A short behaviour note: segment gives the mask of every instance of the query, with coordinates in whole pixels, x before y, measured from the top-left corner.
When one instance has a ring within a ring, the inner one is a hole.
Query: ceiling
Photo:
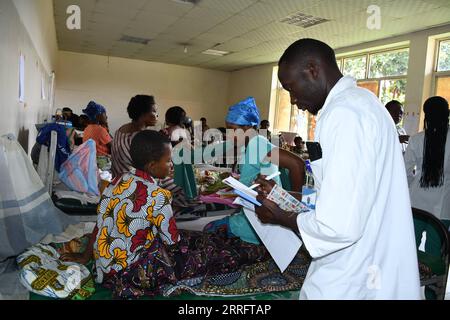
[[[198,0],[197,4],[185,4],[172,0],[54,0],[54,10],[59,50],[120,57],[230,71],[277,61],[288,45],[300,38],[309,37],[324,41],[336,49],[450,23],[450,0]],[[305,28],[280,22],[286,17],[297,13],[301,13],[329,21]],[[74,4],[81,8],[81,30],[67,30],[66,21],[69,16],[66,12],[67,7]],[[369,15],[367,8],[371,5],[378,5],[381,10],[382,26],[380,30],[369,30],[366,25]],[[152,40],[147,45],[119,41],[124,35]],[[231,52],[224,56],[205,55],[201,52],[211,48]]]

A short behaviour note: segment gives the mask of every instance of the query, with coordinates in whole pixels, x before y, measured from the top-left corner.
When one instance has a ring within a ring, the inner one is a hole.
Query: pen
[[[278,173],[275,173],[266,177],[265,180],[269,181],[278,176],[282,173],[280,172],[276,172]],[[248,188],[253,189],[259,186],[259,184],[254,184]]]

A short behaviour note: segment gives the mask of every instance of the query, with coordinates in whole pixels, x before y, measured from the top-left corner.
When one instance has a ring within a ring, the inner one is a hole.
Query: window
[[[435,95],[444,97],[448,101],[450,101],[450,39],[438,41],[438,52],[436,66],[434,75],[434,79]]]
[[[384,104],[394,99],[404,103],[405,99],[408,66],[409,60],[409,48],[398,48],[393,50],[370,52],[363,54],[339,57],[336,61],[338,66],[344,75],[348,75],[357,79],[358,86],[368,89],[376,95],[380,100]],[[291,106],[289,93],[283,89],[279,81],[276,92],[277,96],[275,110],[274,132],[286,131],[291,132],[297,132],[303,139],[310,140],[314,140],[315,121],[315,117],[308,113],[300,110],[295,106]],[[447,89],[441,89],[450,93],[450,39],[447,47],[441,46],[448,53],[442,61],[449,60],[440,64],[447,63],[448,69],[448,78],[439,79],[437,82],[437,87],[441,87],[446,86]],[[275,69],[274,75],[278,74]]]
[[[366,61],[367,57],[365,56],[358,56],[360,57],[345,58],[344,61],[343,74],[347,76],[351,76],[355,78],[356,79],[364,79],[366,76]]]
[[[438,64],[437,71],[449,71],[450,69],[450,40],[446,40],[444,41],[440,41],[439,45],[438,60]]]
[[[342,72],[342,59],[337,59],[336,61],[340,71]]]
[[[314,131],[314,127],[312,130],[309,126],[312,122],[310,120],[311,117],[308,112],[304,112],[291,104],[290,96],[288,91],[284,90],[279,81],[277,79],[276,98],[275,113],[274,126],[273,124],[275,134],[282,132],[295,132],[305,140],[308,139],[312,139],[313,136],[310,136],[309,133]],[[275,67],[273,75],[276,77],[278,67]]]
[[[382,53],[374,54],[370,55],[369,78],[380,78],[394,76],[404,76],[407,74],[409,57],[408,54],[409,53],[407,49],[401,50]]]
[[[46,100],[47,99],[46,96],[46,87],[45,89],[46,83],[46,78],[44,74],[42,74],[41,79],[41,98],[42,100]]]
[[[19,59],[19,102],[24,103],[25,101],[25,57],[21,52]]]
[[[406,84],[406,79],[387,79],[380,81],[380,90],[378,95],[382,103],[385,104],[392,100],[397,100],[403,103],[405,102]]]
[[[406,81],[409,59],[409,48],[399,48],[399,49],[377,52],[370,52],[363,55],[341,58],[344,62],[343,74],[355,77],[358,81],[358,85],[369,90],[379,97],[380,101],[385,104],[391,100],[398,100],[404,104],[406,89]]]

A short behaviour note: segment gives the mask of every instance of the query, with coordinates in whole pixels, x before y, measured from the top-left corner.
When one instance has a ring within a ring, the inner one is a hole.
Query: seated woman
[[[120,176],[128,171],[132,164],[130,153],[130,147],[133,137],[139,132],[143,130],[147,127],[155,126],[157,122],[158,116],[155,100],[153,96],[143,95],[137,95],[130,100],[127,109],[128,115],[132,121],[124,125],[117,130],[114,137],[111,150],[112,162],[112,173],[113,177]]]
[[[186,113],[184,109],[178,106],[175,106],[168,109],[165,115],[165,120],[167,127],[161,131],[168,137],[174,146],[181,142],[185,140],[190,142],[191,137],[189,131],[185,127],[186,121],[187,123],[187,118]]]
[[[254,127],[258,125],[260,121],[259,111],[256,105],[254,98],[250,97],[229,108],[229,110],[226,120],[226,125],[228,129],[235,130],[234,143],[239,160],[240,182],[250,187],[259,174],[268,175],[278,172],[280,167],[289,169],[289,176],[291,181],[292,189],[300,192],[304,181],[304,162],[299,157],[288,151],[279,148],[269,142],[266,137],[258,134]],[[220,220],[214,221],[204,227],[204,231],[212,233],[221,228],[227,230],[229,235],[238,237],[247,242],[258,244],[260,243],[259,239],[242,210],[241,212]],[[278,164],[267,160],[274,154],[278,153],[279,167]],[[238,139],[238,133],[239,129],[241,133],[245,134],[245,139]],[[281,186],[281,181],[279,177],[275,177],[274,181]],[[301,199],[301,193],[292,193],[295,197]]]
[[[211,235],[200,232],[179,231],[172,213],[171,204],[172,198],[170,192],[158,186],[154,179],[163,179],[169,174],[172,166],[170,141],[158,132],[147,130],[137,133],[131,144],[130,153],[134,167],[130,172],[116,178],[110,186],[105,190],[99,203],[97,224],[85,253],[63,255],[60,259],[86,263],[93,255],[95,259],[96,281],[113,291],[115,297],[126,298],[135,298],[145,295],[153,296],[161,293],[165,285],[178,283],[176,281],[207,275],[214,275],[236,271],[243,266],[269,259],[269,255],[264,247],[244,243],[237,238],[228,239],[223,232]]]
[[[161,131],[171,142],[173,147],[178,146],[183,148],[191,148],[191,133],[185,128],[189,121],[186,112],[182,107],[175,106],[168,109],[165,115],[165,122],[167,127]],[[164,179],[159,181],[161,187],[170,191],[173,196],[173,206],[176,216],[180,213],[190,213],[200,204],[195,201],[189,199],[181,187],[175,184],[174,174],[172,173]]]
[[[104,107],[98,104],[93,101],[90,101],[86,109],[82,110],[89,118],[89,125],[85,128],[83,136],[83,143],[90,139],[94,140],[96,144],[97,158],[97,162],[100,169],[104,169],[109,166],[111,150],[112,139],[107,128],[108,128],[106,110]]]

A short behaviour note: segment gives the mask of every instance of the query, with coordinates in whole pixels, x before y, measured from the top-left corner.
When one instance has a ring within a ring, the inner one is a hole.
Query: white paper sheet
[[[224,183],[234,189],[234,192],[242,198],[249,202],[250,202],[259,206],[261,205],[257,200],[256,198],[258,194],[255,190],[251,189],[237,180],[230,176],[230,177],[227,178],[223,180]]]
[[[296,255],[303,244],[298,235],[297,235],[291,230],[280,226],[267,224],[262,224],[254,211],[255,210],[253,204],[246,203],[246,205],[243,209],[246,216],[256,232],[278,266],[281,272],[284,272]],[[248,209],[253,205],[253,210]]]

